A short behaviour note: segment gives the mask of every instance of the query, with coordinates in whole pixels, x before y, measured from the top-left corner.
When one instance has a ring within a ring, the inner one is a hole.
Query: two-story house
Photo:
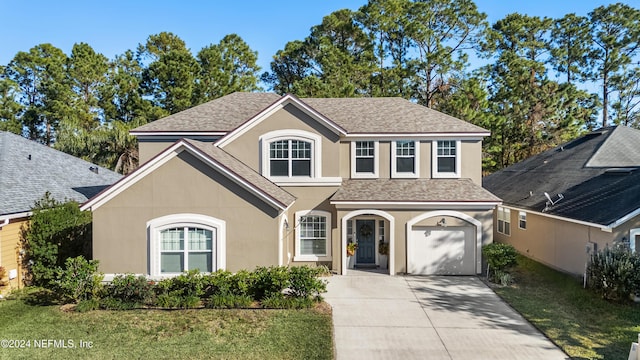
[[[481,245],[492,242],[492,210],[501,200],[481,187],[481,141],[488,131],[466,122],[399,98],[300,98],[269,93],[234,93],[142,126],[131,132],[138,138],[141,167],[82,206],[93,211],[94,258],[100,260],[101,271],[110,274],[130,272],[157,277],[170,276],[192,268],[203,271],[251,269],[257,266],[313,264],[323,264],[340,274],[348,272],[350,259],[357,267],[372,268],[384,265],[379,251],[381,243],[389,246],[388,273],[437,274],[475,274],[481,272]],[[355,257],[347,258],[347,243],[358,243]]]

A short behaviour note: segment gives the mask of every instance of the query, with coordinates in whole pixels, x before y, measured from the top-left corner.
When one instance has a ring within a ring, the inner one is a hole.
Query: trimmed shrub
[[[219,309],[242,308],[248,308],[252,306],[253,300],[250,296],[244,295],[236,295],[227,293],[225,294],[215,294],[210,297],[205,304],[205,307],[210,308]]]
[[[324,272],[322,268],[314,268],[307,266],[298,266],[289,268],[289,294],[295,297],[302,298],[319,297],[320,293],[326,292],[326,282],[317,277]]]
[[[100,308],[107,310],[128,310],[135,309],[140,307],[140,303],[122,301],[121,299],[111,297],[107,297],[100,300]]]
[[[36,202],[32,210],[33,214],[28,224],[21,229],[21,243],[26,252],[26,256],[23,260],[23,266],[28,270],[25,281],[30,285],[53,288],[56,278],[56,269],[65,266],[65,260],[72,257],[83,256],[90,259],[91,253],[91,223],[92,217],[89,211],[80,211],[78,204],[74,201],[62,203],[56,200],[47,192],[42,199]]]
[[[512,245],[500,243],[492,243],[482,247],[482,254],[489,266],[488,271],[493,271],[494,275],[491,279],[497,280],[497,274],[503,274],[507,272],[507,270],[517,264],[517,252]]]
[[[280,293],[273,293],[262,300],[261,304],[263,308],[276,309],[302,309],[309,308],[314,305],[314,300],[310,298],[302,298],[292,297],[286,296]]]
[[[269,267],[259,267],[254,270],[254,279],[252,282],[252,288],[253,298],[260,301],[274,294],[282,294],[285,289],[289,287],[290,283],[289,276],[289,268],[282,266],[273,266]]]
[[[81,313],[95,310],[99,309],[100,305],[99,299],[93,298],[92,299],[82,300],[76,305],[75,311]]]
[[[82,255],[74,258],[68,258],[65,263],[65,269],[56,269],[56,279],[54,283],[59,295],[66,300],[70,300],[77,303],[83,300],[98,298],[98,294],[102,289],[103,274],[97,272],[98,268],[98,261],[93,260],[87,261]]]
[[[587,281],[589,288],[599,295],[603,298],[608,300],[619,301],[627,300],[631,295],[640,292],[640,257],[636,254],[631,253],[628,249],[621,247],[607,247],[591,256],[587,269]]]
[[[119,300],[124,303],[143,304],[148,304],[152,303],[155,295],[153,287],[154,283],[148,280],[143,276],[136,276],[133,274],[125,274],[123,275],[117,275],[106,288],[106,292],[107,296]]]

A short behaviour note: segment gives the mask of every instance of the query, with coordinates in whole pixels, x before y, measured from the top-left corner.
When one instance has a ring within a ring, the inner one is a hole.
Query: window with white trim
[[[318,134],[296,129],[286,129],[273,131],[260,136],[261,150],[261,174],[275,182],[308,181],[311,179],[317,179],[322,177],[321,170],[321,138]]]
[[[313,210],[309,211],[300,211],[296,213],[297,222],[295,252],[295,256],[294,260],[299,261],[305,261],[326,260],[330,259],[331,228],[331,213],[324,211]]]
[[[497,229],[498,233],[501,233],[505,235],[510,236],[510,209],[502,207],[498,207],[497,212]]]
[[[378,177],[378,141],[353,141],[351,144],[351,173],[353,178],[374,178]]]
[[[270,143],[270,153],[269,157],[270,165],[270,176],[282,176],[287,177],[302,176],[311,177],[311,164],[312,158],[311,151],[312,145],[310,142],[299,140],[279,140]]]
[[[403,178],[415,178],[419,176],[419,161],[418,157],[419,151],[419,143],[411,140],[401,140],[392,142],[391,150],[392,152],[392,177]]]
[[[433,143],[432,159],[433,163],[433,178],[460,178],[460,170],[461,163],[460,154],[461,140],[434,140]]]
[[[186,213],[168,215],[153,219],[146,223],[149,236],[149,275],[153,277],[163,277],[177,275],[185,271],[198,269],[202,272],[213,272],[226,267],[225,251],[226,247],[226,222],[206,215]]]
[[[173,274],[196,269],[202,272],[212,272],[215,267],[214,263],[216,258],[213,255],[213,244],[215,240],[216,230],[212,229],[189,227],[178,227],[165,229],[160,231],[160,274]]]
[[[519,228],[525,230],[526,230],[527,226],[527,216],[526,212],[520,211],[519,214]]]

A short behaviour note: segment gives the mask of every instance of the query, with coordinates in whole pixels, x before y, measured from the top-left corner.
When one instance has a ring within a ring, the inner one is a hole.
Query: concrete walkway
[[[324,298],[333,307],[334,335],[337,359],[518,359],[539,359],[550,360],[570,358],[507,305],[476,277],[432,277],[394,276],[351,270],[347,276],[334,276],[329,279],[328,291]]]

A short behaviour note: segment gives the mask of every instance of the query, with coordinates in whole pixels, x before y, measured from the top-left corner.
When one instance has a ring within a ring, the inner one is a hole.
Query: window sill
[[[298,177],[269,177],[268,179],[274,183],[279,186],[340,186],[342,183],[342,177],[324,177],[320,178]]]
[[[414,173],[393,173],[392,176],[392,178],[399,179],[414,179],[419,178],[419,175]]]
[[[294,256],[293,261],[303,262],[316,261],[331,261],[333,257],[329,256],[322,256],[302,255],[297,255],[299,256]]]
[[[461,178],[461,175],[458,173],[454,173],[434,172],[432,176],[434,178],[453,179]]]
[[[376,173],[352,173],[351,178],[356,179],[364,178],[365,179],[375,179],[379,178],[379,175]]]

